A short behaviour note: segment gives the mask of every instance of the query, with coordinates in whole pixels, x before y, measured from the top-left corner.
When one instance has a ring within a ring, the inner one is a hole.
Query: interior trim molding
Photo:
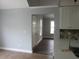
[[[25,50],[19,49],[10,48],[0,47],[0,49],[5,50],[18,52],[28,53],[32,53],[32,51]]]
[[[28,7],[31,8],[48,8],[59,7],[58,5],[52,5],[50,6],[40,6]]]

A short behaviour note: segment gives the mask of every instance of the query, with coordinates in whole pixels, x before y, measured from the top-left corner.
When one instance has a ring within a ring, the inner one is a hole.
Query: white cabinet
[[[79,29],[79,7],[78,7],[74,6],[76,7],[71,7],[70,15],[71,13],[70,17],[70,21],[69,19],[70,26],[71,28],[69,29]]]
[[[75,0],[60,0],[60,6],[68,6],[75,5],[79,5],[79,0],[77,0],[76,4],[74,1]]]
[[[69,22],[70,18],[70,9],[66,7],[61,7],[60,10],[60,29],[68,29],[70,24]]]
[[[79,29],[79,7],[77,6],[73,6],[75,7],[60,7],[60,29]]]

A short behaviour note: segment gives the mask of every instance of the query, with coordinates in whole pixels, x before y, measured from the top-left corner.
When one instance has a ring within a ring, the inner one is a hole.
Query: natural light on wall
[[[50,24],[50,34],[54,34],[54,21],[51,21]]]

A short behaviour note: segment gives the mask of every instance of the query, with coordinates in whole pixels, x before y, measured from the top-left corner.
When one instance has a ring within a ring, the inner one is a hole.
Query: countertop
[[[56,59],[79,59],[79,58],[74,55],[72,51],[67,52],[57,51],[57,55]]]
[[[55,54],[56,52],[56,57],[54,58],[59,59],[79,59],[78,57],[76,57],[72,51],[61,51],[64,49],[68,49],[69,47],[69,40],[65,39],[66,40],[63,39],[61,39],[58,41],[59,43],[57,48],[59,49],[56,49]]]

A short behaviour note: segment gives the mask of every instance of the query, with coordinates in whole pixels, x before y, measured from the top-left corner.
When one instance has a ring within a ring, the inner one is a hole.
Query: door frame
[[[41,8],[39,7],[37,8],[31,8],[31,25],[32,25],[32,15],[38,15],[51,14],[51,13],[55,15],[55,26],[54,30],[55,28],[54,34],[55,32],[54,37],[54,58],[57,54],[56,50],[57,52],[58,49],[57,48],[60,37],[59,33],[60,35],[59,30],[59,7],[47,7],[43,8],[45,7]],[[32,38],[32,40],[33,40],[33,39]],[[33,50],[32,51],[33,53]],[[31,27],[32,27],[32,26],[31,26]]]

